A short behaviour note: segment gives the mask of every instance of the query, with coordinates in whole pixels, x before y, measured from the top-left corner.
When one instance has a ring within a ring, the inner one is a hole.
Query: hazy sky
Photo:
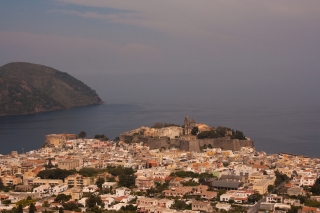
[[[157,0],[53,0],[49,1],[37,0],[25,0],[23,1],[2,1],[0,9],[0,65],[15,61],[23,61],[46,65],[68,73],[78,78],[96,90],[106,103],[179,103],[228,104],[275,104],[279,105],[302,104],[320,104],[319,92],[320,88],[320,0],[305,1],[297,0],[266,0],[262,1],[250,0]]]

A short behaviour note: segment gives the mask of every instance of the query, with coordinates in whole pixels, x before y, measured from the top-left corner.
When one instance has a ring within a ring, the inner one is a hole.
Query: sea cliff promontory
[[[89,105],[102,104],[103,102],[94,90],[79,80],[64,72],[45,66],[36,64],[21,62],[16,62],[14,63],[10,63],[0,67],[0,116],[11,115],[27,114],[57,110],[61,110],[78,106],[85,106]]]

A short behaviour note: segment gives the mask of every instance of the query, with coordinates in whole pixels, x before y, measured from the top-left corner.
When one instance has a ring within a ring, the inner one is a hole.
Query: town
[[[54,134],[46,136],[46,145],[39,149],[20,154],[15,151],[7,155],[0,155],[0,212],[69,212],[130,212],[153,213],[176,213],[183,212],[187,213],[210,212],[275,212],[279,213],[290,212],[299,212],[303,213],[320,212],[320,159],[286,153],[268,154],[262,151],[257,151],[251,146],[243,146],[236,149],[227,149],[209,144],[204,144],[196,151],[181,149],[177,146],[152,148],[146,143],[142,141],[125,141],[120,137],[118,141],[109,140],[105,135],[97,135],[93,139],[86,138],[85,131],[78,135],[72,134]],[[184,126],[177,130],[178,136],[171,131],[160,130],[168,133],[167,138],[174,140],[180,137],[195,140],[194,136],[205,132],[202,124],[197,124],[186,117]],[[224,129],[226,135],[232,136],[232,130]],[[159,129],[168,128],[161,125]],[[152,132],[154,139],[156,130]]]

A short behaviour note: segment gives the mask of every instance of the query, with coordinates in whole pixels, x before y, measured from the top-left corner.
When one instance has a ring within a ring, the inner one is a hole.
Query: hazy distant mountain
[[[42,65],[20,62],[15,63],[10,63],[0,67],[0,116],[7,115],[25,114],[48,111],[65,109],[74,107],[98,104],[102,104],[102,101],[96,92],[79,80],[64,72],[59,71]]]

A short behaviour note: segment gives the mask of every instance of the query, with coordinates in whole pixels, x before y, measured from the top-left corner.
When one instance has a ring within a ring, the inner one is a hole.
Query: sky
[[[23,1],[2,1],[0,9],[0,66],[15,61],[21,61],[45,65],[73,75],[97,91],[105,103],[130,103],[213,104],[266,105],[270,104],[282,106],[320,104],[319,94],[320,88],[320,0],[303,1],[297,0],[267,0],[263,1],[249,0],[201,0],[197,1],[185,0],[163,0],[159,1],[149,0],[53,0],[49,1],[37,0],[25,0]]]

